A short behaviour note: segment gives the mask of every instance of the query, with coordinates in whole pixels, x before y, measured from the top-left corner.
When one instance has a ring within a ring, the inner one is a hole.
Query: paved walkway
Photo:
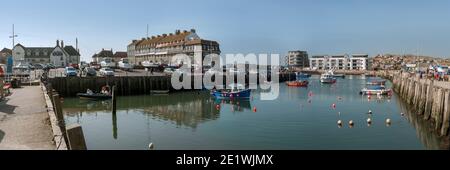
[[[19,89],[12,89],[12,95],[7,97],[6,100],[0,101],[0,150],[53,150],[55,147],[52,141],[52,134],[49,117],[46,111],[44,97],[40,86],[26,86]]]

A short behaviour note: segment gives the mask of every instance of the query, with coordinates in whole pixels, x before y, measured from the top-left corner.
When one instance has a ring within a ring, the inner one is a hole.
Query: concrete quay
[[[53,141],[53,134],[51,128],[49,116],[47,112],[44,96],[40,86],[27,86],[22,88],[12,90],[12,95],[7,97],[6,100],[0,101],[0,150],[55,150],[55,145]]]

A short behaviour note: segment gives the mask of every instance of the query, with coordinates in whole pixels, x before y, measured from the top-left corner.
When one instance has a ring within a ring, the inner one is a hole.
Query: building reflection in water
[[[126,112],[131,112],[145,114],[151,118],[170,122],[175,124],[179,127],[187,127],[195,129],[199,124],[204,122],[218,119],[220,115],[220,111],[224,109],[231,109],[232,112],[242,112],[247,110],[251,110],[250,100],[217,100],[211,97],[208,92],[185,92],[181,93],[175,93],[168,95],[131,96],[118,97],[117,108],[117,113]],[[112,103],[109,101],[85,101],[76,99],[70,100],[68,98],[64,104],[64,111],[67,116],[81,118],[83,114],[96,115],[99,113],[106,113],[111,111]],[[116,140],[118,136],[117,131],[118,127],[117,116],[111,113],[113,128],[113,136]]]
[[[422,115],[417,115],[417,113],[406,103],[400,100],[397,102],[402,113],[404,113],[404,116],[408,121],[416,130],[417,137],[418,137],[421,142],[427,148],[425,149],[434,150],[439,150],[446,149],[446,150],[450,149],[449,142],[449,137],[441,137],[434,129],[430,122],[424,119]]]

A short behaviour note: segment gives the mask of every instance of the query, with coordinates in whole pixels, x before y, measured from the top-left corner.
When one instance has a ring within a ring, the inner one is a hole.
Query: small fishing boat
[[[99,100],[107,100],[112,98],[112,95],[100,93],[77,93],[77,96],[81,98],[79,99]]]
[[[321,83],[325,83],[330,84],[336,83],[336,78],[335,78],[333,73],[331,70],[321,75],[320,80]]]
[[[218,90],[214,90],[212,91],[212,95],[218,99],[225,99],[242,98],[250,98],[251,90],[252,89],[246,89],[244,88],[246,87],[241,84],[230,84],[229,87],[229,89]]]
[[[370,85],[385,85],[386,81],[387,80],[371,80],[373,81],[369,81],[365,84]]]
[[[382,86],[376,86],[363,88],[360,92],[361,95],[389,95],[393,92],[392,91],[391,89],[386,89],[385,86],[381,85]]]
[[[287,86],[302,87],[307,87],[309,83],[308,81],[304,80],[298,80],[296,81],[292,81],[286,82]]]
[[[295,73],[296,75],[297,80],[301,79],[305,79],[311,77],[311,75],[306,73],[297,72]]]

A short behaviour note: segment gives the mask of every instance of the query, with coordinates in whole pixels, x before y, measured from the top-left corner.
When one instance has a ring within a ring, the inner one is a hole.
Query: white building
[[[58,66],[62,67],[67,66],[71,64],[78,64],[80,61],[80,57],[79,50],[74,48],[73,46],[64,46],[64,42],[59,43],[57,39],[55,47],[26,47],[20,44],[14,46],[12,55],[13,57],[13,64],[16,65],[20,63],[38,64],[36,63],[45,64],[50,63],[58,67]]]
[[[150,37],[143,38],[140,40],[134,40],[128,45],[127,49],[128,57],[132,64],[141,65],[142,62],[147,61],[151,63],[160,64],[176,64],[171,62],[172,57],[178,54],[185,54],[192,57],[195,56],[201,56],[202,60],[206,55],[211,54],[220,54],[220,50],[219,45],[216,41],[205,40],[200,38],[196,32],[194,28],[189,31],[183,31],[177,30],[173,33],[158,35]]]
[[[355,54],[351,55],[345,54],[343,55],[335,55],[331,56],[327,55],[316,55],[311,57],[310,62],[310,68],[314,70],[327,70],[331,69],[342,70],[365,70],[369,69],[369,64],[368,55],[366,54]]]

